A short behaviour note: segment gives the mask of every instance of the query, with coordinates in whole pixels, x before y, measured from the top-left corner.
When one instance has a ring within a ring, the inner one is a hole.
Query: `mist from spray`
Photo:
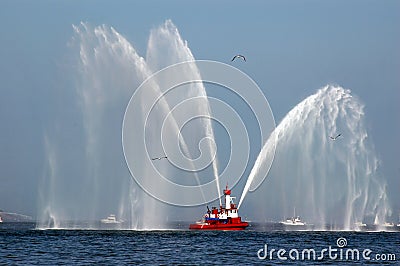
[[[353,229],[356,223],[377,216],[379,220],[384,221],[391,212],[386,195],[386,182],[378,172],[379,161],[375,155],[374,148],[366,130],[364,107],[358,98],[352,95],[351,91],[338,86],[328,85],[302,101],[289,112],[276,128],[262,149],[249,176],[240,200],[239,207],[243,203],[247,208],[261,210],[255,214],[255,219],[264,220],[270,219],[278,221],[292,216],[295,208],[296,214],[303,217],[306,222],[315,224],[324,229]],[[275,159],[266,181],[260,186],[264,178],[263,162],[268,156],[272,156],[270,149],[276,140],[276,147]],[[247,201],[243,202],[246,195],[248,191],[254,191]],[[338,134],[342,135],[333,140]]]

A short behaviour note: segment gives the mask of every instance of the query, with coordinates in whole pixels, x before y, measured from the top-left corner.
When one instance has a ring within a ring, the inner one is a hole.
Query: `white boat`
[[[383,226],[388,227],[394,227],[394,223],[389,222],[385,222],[383,225]]]
[[[295,215],[295,208],[294,211],[294,216],[291,218],[286,219],[285,221],[281,221],[280,223],[284,225],[297,226],[302,226],[306,225],[306,223],[302,221],[301,221],[300,217]]]
[[[107,218],[103,219],[101,219],[101,223],[106,224],[117,224],[121,223],[121,222],[117,220],[115,215],[114,214],[110,214]]]
[[[295,217],[289,218],[284,221],[281,222],[281,224],[293,226],[302,226],[306,225],[306,223],[302,221],[301,220],[299,216]]]
[[[0,215],[0,223],[4,222],[3,221]]]
[[[355,222],[355,226],[358,227],[366,227],[367,225],[365,223],[359,222]]]

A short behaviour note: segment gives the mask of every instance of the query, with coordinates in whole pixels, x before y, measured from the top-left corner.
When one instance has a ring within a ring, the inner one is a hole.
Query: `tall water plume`
[[[181,38],[178,30],[171,20],[167,20],[162,26],[152,30],[150,36],[147,49],[146,61],[150,69],[155,72],[173,64],[190,61],[194,61],[195,59],[188,46],[187,42]],[[186,155],[190,157],[195,157],[199,156],[199,150],[198,148],[200,140],[212,140],[207,142],[208,148],[210,155],[214,158],[211,163],[212,167],[212,173],[216,181],[219,198],[221,199],[221,190],[219,186],[217,161],[216,154],[216,147],[212,141],[214,140],[214,135],[210,119],[206,118],[199,118],[197,122],[202,126],[203,130],[199,131],[197,126],[190,126],[187,131],[183,132],[184,139],[188,150]],[[174,106],[187,99],[195,97],[204,97],[203,104],[198,104],[191,107],[197,109],[197,114],[211,114],[209,103],[206,99],[206,91],[202,82],[194,82],[176,88],[165,95],[170,106]],[[202,80],[196,64],[190,64],[185,72],[173,73],[173,75],[180,76],[184,76],[188,80]],[[175,112],[174,115],[178,121],[186,115]],[[159,83],[163,83],[163,80],[158,80]],[[168,79],[174,79],[170,75]],[[198,169],[195,165],[194,169]]]
[[[72,77],[75,81],[75,90],[66,101],[61,101],[60,113],[55,114],[54,125],[49,126],[49,132],[44,139],[47,162],[42,184],[40,188],[39,219],[38,228],[82,227],[82,220],[88,221],[83,227],[96,228],[98,219],[114,212],[118,218],[128,222],[123,226],[129,228],[165,228],[165,221],[162,217],[168,206],[144,193],[132,179],[127,169],[122,151],[121,138],[122,119],[129,99],[139,85],[153,73],[163,67],[174,63],[194,59],[190,50],[180,36],[178,30],[168,19],[163,25],[151,32],[146,59],[140,56],[128,40],[111,27],[105,26],[92,27],[86,23],[74,26],[74,35],[70,45],[76,56],[72,69]],[[178,90],[158,102],[148,124],[150,134],[144,139],[148,142],[149,154],[139,155],[138,167],[142,167],[142,175],[149,174],[145,167],[155,167],[141,163],[140,158],[162,155],[162,145],[158,145],[162,137],[154,133],[160,127],[159,119],[166,113],[170,113],[175,104],[190,96],[205,96],[205,91],[202,85],[189,85],[189,90]],[[200,119],[190,123],[190,129],[187,133],[183,132],[182,149],[189,158],[196,157],[195,151],[187,148],[205,136],[213,139],[210,121]],[[160,172],[173,175],[180,171],[172,168],[167,161],[159,161],[157,166]],[[161,95],[156,81],[151,92],[141,95],[145,105],[148,96]],[[200,76],[194,64],[184,75]],[[168,134],[178,134],[180,129],[172,117],[172,131]],[[209,110],[209,106],[195,106],[203,113]],[[69,110],[79,108],[78,114],[69,114]],[[213,145],[209,145],[209,154],[215,153]],[[213,162],[213,171],[217,177],[216,162]],[[74,138],[64,137],[73,130]],[[185,144],[190,135],[190,145]],[[70,124],[79,129],[71,130]],[[151,181],[151,176],[146,176],[147,179]],[[66,123],[60,123],[61,118]],[[190,173],[191,177],[197,174]]]
[[[365,118],[364,107],[358,98],[351,94],[350,90],[328,85],[302,101],[289,112],[280,123],[265,144],[251,172],[240,202],[246,208],[261,210],[253,217],[260,220],[273,220],[277,221],[293,216],[294,210],[307,222],[324,227],[328,224],[337,229],[352,229],[356,222],[360,222],[371,217],[378,216],[380,221],[384,221],[390,213],[390,209],[386,196],[386,182],[378,172],[379,162],[376,156],[372,142],[368,135],[365,125]],[[277,144],[274,162],[268,176],[262,185],[256,190],[262,181],[264,176],[263,163],[266,157],[271,156],[269,151],[276,140]],[[255,190],[243,201],[248,190]]]

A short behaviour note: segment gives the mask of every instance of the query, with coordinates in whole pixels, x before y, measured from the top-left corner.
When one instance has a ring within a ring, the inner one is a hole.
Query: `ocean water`
[[[37,230],[34,223],[2,223],[0,227],[0,265],[7,265],[110,265],[114,264],[123,265],[127,264],[138,265],[182,264],[199,265],[212,264],[243,265],[266,264],[270,265],[281,264],[305,265],[328,264],[332,265],[351,264],[377,264],[384,263],[396,265],[400,265],[400,232],[360,232],[316,231],[290,231],[276,230],[263,226],[255,227],[242,231],[192,231],[184,229],[174,230],[144,231],[118,230]],[[313,259],[313,250],[317,256]]]

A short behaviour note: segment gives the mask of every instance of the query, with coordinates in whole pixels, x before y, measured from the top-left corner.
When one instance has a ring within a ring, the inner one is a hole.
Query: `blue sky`
[[[171,18],[197,59],[206,59],[228,62],[235,53],[244,53],[249,61],[240,68],[256,81],[266,94],[277,122],[300,101],[327,84],[336,84],[352,90],[365,104],[368,131],[373,139],[377,153],[382,161],[382,171],[388,181],[390,195],[395,212],[400,210],[400,199],[398,193],[400,186],[400,168],[398,164],[400,141],[399,105],[400,95],[400,32],[399,1],[209,1],[194,2],[176,1],[85,1],[0,1],[0,79],[0,209],[35,215],[38,181],[44,166],[43,135],[55,110],[59,107],[57,94],[75,82],[63,74],[64,66],[69,63],[68,44],[73,34],[72,25],[83,21],[95,26],[105,24],[113,27],[133,44],[141,55],[145,55],[149,30]]]

